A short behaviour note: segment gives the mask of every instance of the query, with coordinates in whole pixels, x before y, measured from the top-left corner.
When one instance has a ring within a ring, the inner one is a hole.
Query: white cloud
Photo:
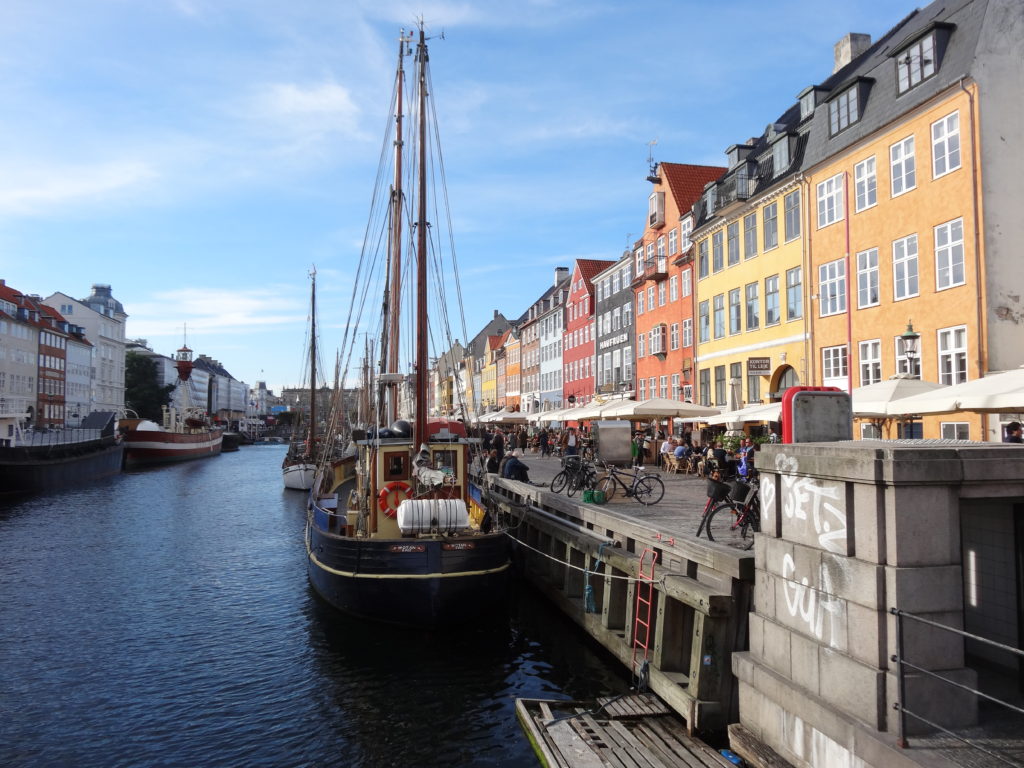
[[[181,337],[186,323],[189,336],[193,334],[204,335],[209,333],[228,334],[248,333],[256,329],[264,330],[271,327],[306,323],[306,310],[303,302],[296,298],[283,297],[279,292],[259,288],[253,289],[223,290],[204,288],[189,288],[158,293],[148,302],[132,303],[129,334],[148,338]]]
[[[96,202],[135,190],[157,178],[160,174],[152,165],[140,161],[123,160],[94,165],[43,166],[34,164],[31,168],[9,168],[0,170],[0,213],[30,215],[56,206]]]

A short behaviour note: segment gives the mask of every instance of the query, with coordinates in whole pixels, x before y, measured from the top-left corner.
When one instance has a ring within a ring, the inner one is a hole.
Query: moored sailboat
[[[426,178],[431,169],[426,160],[427,82],[427,46],[421,25],[415,59],[417,135],[407,145],[402,136],[403,59],[413,38],[401,37],[395,94],[394,182],[388,199],[389,233],[384,269],[379,372],[363,385],[364,410],[369,412],[365,429],[352,432],[357,452],[342,459],[322,459],[309,503],[306,536],[309,579],[317,593],[336,608],[355,615],[400,624],[437,627],[473,620],[489,605],[499,603],[511,563],[506,536],[472,500],[480,497],[471,477],[470,444],[461,420],[428,419],[426,394],[428,369],[427,282],[428,223]],[[412,148],[418,184],[415,230],[415,369],[409,374],[399,372],[399,334],[402,306],[403,165],[402,152]],[[331,423],[339,426],[346,405],[338,402]],[[443,286],[450,276],[436,279],[433,284]]]
[[[312,489],[316,473],[319,444],[317,434],[317,339],[316,312],[316,275],[314,270],[311,274],[310,335],[308,347],[309,353],[309,417],[304,431],[302,427],[300,413],[299,420],[294,426],[287,453],[282,463],[282,471],[284,488],[307,491]]]

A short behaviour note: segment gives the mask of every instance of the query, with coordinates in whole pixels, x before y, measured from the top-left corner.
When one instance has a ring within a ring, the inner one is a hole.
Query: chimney
[[[495,309],[493,312],[493,319],[497,319],[499,314],[499,310]]]
[[[849,33],[838,41],[834,47],[834,64],[833,75],[869,48],[871,44],[871,35],[859,33]]]
[[[554,285],[558,286],[557,285],[569,278],[569,271],[567,267],[556,267],[554,273]]]

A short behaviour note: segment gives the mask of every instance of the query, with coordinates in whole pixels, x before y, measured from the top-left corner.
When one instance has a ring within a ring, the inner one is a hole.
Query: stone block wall
[[[755,606],[750,618],[750,652],[734,656],[733,669],[739,681],[741,724],[796,765],[900,765],[907,757],[890,748],[898,731],[899,686],[896,664],[889,660],[897,651],[896,619],[888,611],[894,607],[955,628],[962,628],[964,600],[960,534],[961,498],[1024,496],[1024,451],[1012,446],[921,441],[904,443],[854,442],[765,446],[757,460],[762,479],[763,532],[756,540]],[[973,685],[974,673],[965,666],[963,638],[913,622],[904,622],[904,659],[966,685]],[[977,714],[975,697],[921,675],[905,679],[908,707],[949,727],[970,726]],[[918,721],[907,719],[908,734],[922,729]]]

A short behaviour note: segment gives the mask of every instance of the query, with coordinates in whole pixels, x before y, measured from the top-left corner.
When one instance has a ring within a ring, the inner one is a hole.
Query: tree
[[[129,351],[126,355],[125,382],[125,397],[126,407],[132,409],[142,418],[150,419],[159,423],[162,421],[162,407],[170,403],[175,384],[163,386],[158,385],[156,364],[150,357]]]

